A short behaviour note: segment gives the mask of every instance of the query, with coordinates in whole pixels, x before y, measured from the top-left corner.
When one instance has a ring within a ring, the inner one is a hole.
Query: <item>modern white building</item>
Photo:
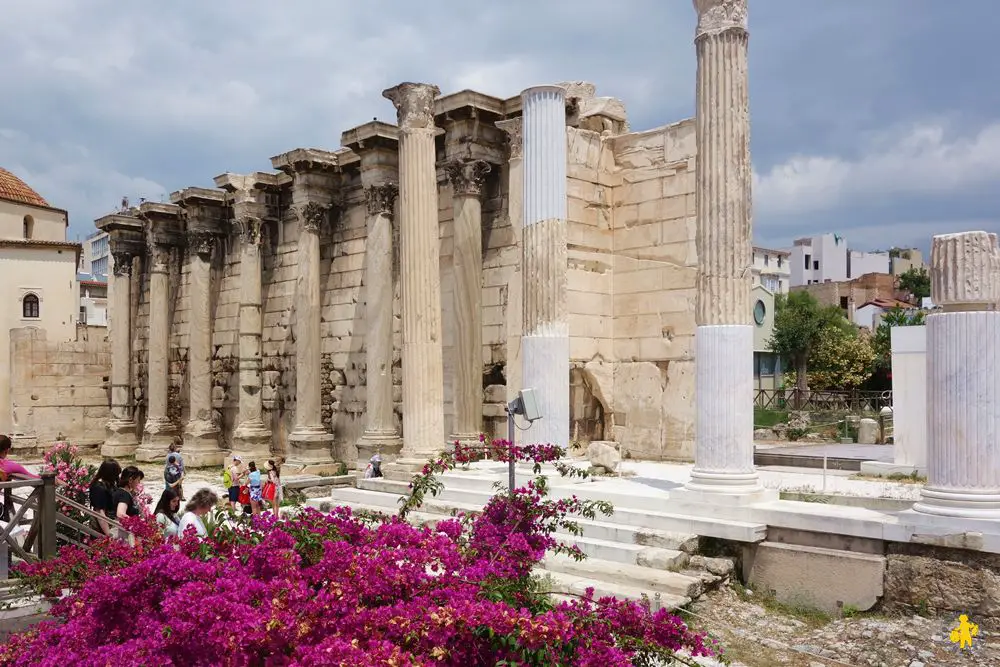
[[[111,269],[111,261],[109,243],[109,235],[104,231],[99,230],[86,238],[83,243],[83,250],[79,270],[80,274],[88,274],[96,278],[102,276],[106,279]]]
[[[753,249],[753,259],[752,272],[754,285],[761,285],[772,294],[787,294],[790,284],[789,251],[770,249],[756,246]]]
[[[794,287],[819,283],[847,281],[867,274],[876,273],[888,274],[890,267],[890,257],[888,252],[864,252],[849,249],[846,239],[836,234],[826,234],[818,236],[798,239],[793,244],[789,257],[791,286]]]

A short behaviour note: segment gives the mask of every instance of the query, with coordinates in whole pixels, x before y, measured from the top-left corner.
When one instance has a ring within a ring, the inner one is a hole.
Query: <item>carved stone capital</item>
[[[384,90],[382,95],[393,103],[397,110],[397,123],[400,130],[434,128],[434,102],[436,97],[440,95],[440,90],[436,85],[419,83],[405,82],[394,87]]]
[[[112,250],[111,253],[113,261],[113,273],[115,277],[127,277],[132,275],[132,267],[133,253],[122,250]]]
[[[494,126],[506,133],[509,150],[509,159],[516,159],[522,157],[522,118],[518,117],[512,119],[497,121]]]
[[[210,232],[198,230],[198,231],[188,231],[188,245],[190,252],[194,253],[204,258],[209,258],[212,253],[216,239],[216,235]]]
[[[318,233],[323,223],[327,218],[330,207],[314,202],[310,202],[299,207],[297,213],[303,229],[310,232]]]
[[[241,216],[236,222],[243,243],[254,246],[259,246],[262,239],[262,222],[259,217],[251,216]]]
[[[364,192],[366,200],[368,212],[369,216],[382,215],[390,217],[394,215],[395,202],[398,195],[398,186],[394,183],[381,183],[383,184],[372,185],[364,188]]]
[[[151,271],[158,272],[166,272],[172,256],[172,249],[170,246],[157,243],[149,243],[148,248],[149,258],[151,262]]]
[[[718,34],[731,30],[738,30],[747,31],[748,0],[693,0],[695,9],[698,15],[698,22],[696,32],[696,40],[704,36]]]
[[[473,196],[477,197],[481,195],[486,176],[491,170],[491,165],[483,160],[469,159],[456,159],[445,163],[444,168],[450,180],[454,196]]]

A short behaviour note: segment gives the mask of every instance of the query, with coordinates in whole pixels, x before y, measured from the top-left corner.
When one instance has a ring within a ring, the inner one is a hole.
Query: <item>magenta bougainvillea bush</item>
[[[295,665],[299,666],[430,665],[583,665],[600,666],[668,664],[718,652],[712,643],[666,610],[652,612],[643,604],[585,596],[554,604],[531,570],[547,551],[559,550],[582,557],[575,549],[557,544],[553,532],[577,531],[572,515],[592,516],[609,508],[602,503],[547,499],[545,478],[537,477],[514,493],[498,492],[480,514],[441,521],[434,526],[414,527],[399,517],[358,517],[343,507],[326,514],[308,508],[280,521],[265,513],[247,523],[218,526],[207,540],[188,535],[176,542],[164,542],[151,521],[140,516],[129,521],[135,543],[105,541],[88,549],[65,547],[55,560],[21,568],[24,585],[50,596],[69,589],[52,608],[53,619],[11,638],[0,650],[0,665],[106,666],[153,665]],[[458,448],[429,464],[413,481],[414,496],[401,507],[402,516],[419,507],[420,497],[441,488],[434,475],[476,455],[473,450]],[[563,452],[553,447],[515,447],[502,441],[482,445],[494,459],[508,457],[536,462],[557,461]]]

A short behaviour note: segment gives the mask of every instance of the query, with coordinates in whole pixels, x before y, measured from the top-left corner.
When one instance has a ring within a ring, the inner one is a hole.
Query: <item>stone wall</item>
[[[835,306],[844,307],[844,300],[858,308],[868,301],[878,299],[898,299],[907,297],[896,289],[897,277],[887,274],[871,273],[846,281],[838,281],[793,287],[793,291],[804,290],[813,295],[821,304]]]
[[[49,341],[45,330],[36,328],[13,328],[10,333],[10,378],[15,430],[16,440],[40,448],[62,439],[82,447],[98,446],[104,439],[109,414],[110,349],[105,327],[80,327],[77,341]]]

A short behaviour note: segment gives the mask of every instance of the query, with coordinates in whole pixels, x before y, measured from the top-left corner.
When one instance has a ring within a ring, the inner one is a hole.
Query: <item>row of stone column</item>
[[[438,218],[434,109],[438,88],[427,84],[404,83],[383,93],[397,107],[398,125],[391,133],[399,144],[389,151],[379,142],[349,146],[359,156],[368,217],[364,279],[366,302],[367,423],[358,447],[362,457],[374,452],[397,454],[402,442],[393,420],[393,220],[398,199],[401,266],[403,365],[403,461],[413,464],[445,446]],[[186,214],[184,194],[176,197],[181,206],[142,204],[138,215],[146,221],[103,220],[113,240],[128,233],[144,235],[141,242],[117,243],[112,284],[112,412],[104,453],[113,457],[134,452],[139,460],[163,458],[167,446],[178,434],[168,415],[169,265],[180,240],[151,232],[166,218]],[[294,333],[296,348],[296,406],[288,459],[307,468],[328,464],[333,437],[322,424],[319,233],[333,206],[337,153],[300,149],[272,159],[273,167],[292,176],[292,214],[299,223]],[[447,440],[476,440],[482,424],[482,189],[492,165],[481,159],[458,158],[443,165],[452,185],[455,235],[454,273],[455,353],[455,430]],[[270,452],[272,433],[263,415],[261,241],[265,219],[264,190],[275,185],[274,174],[223,174],[214,180],[228,200],[211,203],[231,206],[241,245],[239,328],[239,416],[232,449],[258,458]],[[554,215],[533,212],[525,218],[548,229],[535,252],[525,251],[525,280],[545,282],[531,287],[539,307],[526,306],[527,336],[555,339],[568,364],[565,307],[565,102],[562,89],[548,87],[525,91],[525,117],[530,125],[532,102],[536,97],[549,104],[529,154],[542,150],[531,173],[544,175],[540,190],[524,178],[526,192],[540,192],[557,206]],[[187,216],[186,242],[190,273],[189,420],[182,432],[192,466],[220,461],[219,432],[212,410],[210,292],[212,251],[223,229],[192,225],[206,215],[196,209]],[[145,424],[139,444],[131,406],[132,298],[132,257],[146,255],[149,274],[149,326]],[[555,402],[549,419],[568,440],[568,370],[557,377],[548,369],[550,377],[538,377],[537,386]],[[521,166],[521,118],[497,123],[509,136],[511,165]],[[552,355],[551,344],[532,356],[532,366]],[[520,187],[520,174],[512,171],[512,187]],[[529,210],[537,195],[521,197]],[[196,190],[201,199],[220,191]]]

